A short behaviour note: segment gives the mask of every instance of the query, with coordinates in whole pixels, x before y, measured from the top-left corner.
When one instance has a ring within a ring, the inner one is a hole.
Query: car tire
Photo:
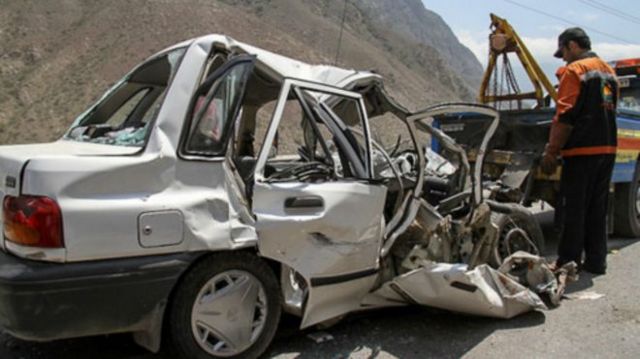
[[[241,252],[237,253],[226,252],[213,255],[197,263],[185,276],[174,292],[164,326],[171,357],[195,359],[230,358],[257,358],[267,349],[275,334],[281,316],[281,303],[278,282],[272,270],[265,261],[253,254]]]
[[[640,166],[636,164],[633,178],[630,183],[619,183],[615,185],[613,229],[615,235],[622,237],[635,238],[640,236]]]
[[[491,218],[492,223],[497,226],[499,235],[490,263],[494,267],[498,268],[509,255],[521,250],[535,255],[542,256],[544,252],[545,241],[541,226],[533,216],[526,213],[514,212],[509,214],[496,213],[492,213]]]

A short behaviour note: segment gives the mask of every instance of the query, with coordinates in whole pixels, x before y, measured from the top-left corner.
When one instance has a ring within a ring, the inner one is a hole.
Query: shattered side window
[[[230,125],[238,114],[238,109],[240,105],[249,75],[253,67],[253,62],[243,62],[232,67],[212,84],[208,92],[197,95],[192,113],[191,126],[185,149],[187,153],[207,156],[220,155],[224,153],[228,133],[231,129]]]
[[[135,108],[139,105],[142,99],[149,93],[150,89],[145,87],[136,93],[109,118],[106,122],[109,125],[116,127],[121,126],[131,114]]]
[[[364,128],[365,119],[359,108],[358,104],[355,100],[338,96],[333,96],[333,100],[337,99],[338,103],[347,104],[345,107],[350,107],[352,111],[336,113],[335,101],[330,102],[334,105],[333,109],[328,103],[323,103],[316,107],[317,113],[323,120],[325,124],[335,126],[333,133],[335,137],[334,142],[334,148],[338,149],[341,159],[341,167],[345,177],[361,178],[362,179],[369,177],[368,171],[369,155],[366,132]]]
[[[263,152],[268,149],[269,157],[265,171],[266,180],[273,182],[287,181],[318,182],[333,181],[346,178],[366,178],[366,149],[362,147],[347,125],[320,99],[327,98],[326,94],[313,90],[294,87],[284,106],[276,134],[273,143],[264,145],[269,148],[263,148]]]
[[[327,101],[334,116],[338,118],[345,126],[345,132],[348,132],[348,135],[353,148],[357,150],[357,153],[361,161],[366,162],[366,150],[367,146],[364,135],[365,133],[363,119],[357,100],[345,98],[337,96],[333,96],[331,101]]]
[[[142,147],[145,143],[152,123],[158,113],[170,82],[174,75],[187,48],[178,48],[151,59],[139,66],[121,80],[111,89],[93,106],[76,120],[64,137],[68,140],[123,146]]]
[[[409,176],[415,179],[418,162],[418,157],[416,153],[416,149],[409,129],[405,122],[392,113],[388,112],[369,118],[372,142],[374,142],[373,155],[374,176],[377,178],[391,178],[395,176],[391,167],[393,164],[400,174]],[[428,141],[421,141],[420,137],[416,135],[418,143],[428,143]],[[385,158],[384,153],[388,155],[392,163]]]

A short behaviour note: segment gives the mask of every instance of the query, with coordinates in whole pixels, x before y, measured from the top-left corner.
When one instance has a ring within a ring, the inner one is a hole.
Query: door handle
[[[292,209],[303,209],[316,208],[320,208],[324,207],[324,202],[322,197],[316,196],[300,196],[298,197],[292,197],[286,198],[284,204],[285,208]]]

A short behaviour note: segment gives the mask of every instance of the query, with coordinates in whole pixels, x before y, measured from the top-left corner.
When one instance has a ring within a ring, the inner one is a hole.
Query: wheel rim
[[[500,233],[498,247],[498,256],[499,262],[501,262],[510,255],[518,251],[524,251],[536,255],[540,255],[539,250],[535,243],[531,240],[530,236],[524,228],[517,223],[512,219],[510,217],[503,227]]]
[[[218,274],[209,280],[200,290],[193,305],[191,320],[193,336],[200,347],[212,355],[226,357],[236,355],[244,351],[257,341],[264,328],[267,315],[267,303],[265,290],[261,282],[253,275],[247,272],[239,270],[230,270]]]

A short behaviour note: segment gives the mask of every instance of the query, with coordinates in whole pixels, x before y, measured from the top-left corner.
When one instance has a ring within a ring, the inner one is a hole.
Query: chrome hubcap
[[[265,291],[260,281],[251,274],[240,270],[230,270],[221,273],[209,280],[202,288],[198,294],[194,303],[191,317],[192,333],[196,341],[206,352],[218,356],[231,356],[239,354],[250,347],[258,338],[264,329],[267,313],[267,303]]]

